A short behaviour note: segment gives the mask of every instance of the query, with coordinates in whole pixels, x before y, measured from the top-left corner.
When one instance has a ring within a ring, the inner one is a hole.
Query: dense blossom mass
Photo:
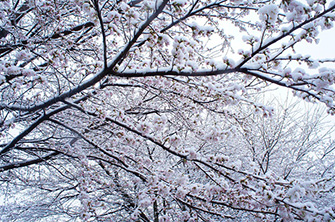
[[[0,220],[5,221],[271,221],[335,221],[334,166],[334,142],[329,138],[331,134],[320,129],[322,117],[316,113],[311,116],[296,114],[293,105],[278,105],[275,110],[257,97],[274,86],[289,89],[296,96],[304,100],[324,104],[330,114],[335,114],[335,70],[330,68],[335,59],[319,59],[309,55],[300,55],[295,52],[296,44],[319,43],[318,34],[324,30],[332,28],[335,17],[335,3],[322,0],[113,0],[6,0],[0,2],[0,144]]]

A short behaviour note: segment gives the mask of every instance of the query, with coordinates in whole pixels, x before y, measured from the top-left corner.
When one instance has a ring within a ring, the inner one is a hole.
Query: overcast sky
[[[335,27],[331,28],[333,29],[322,31],[319,36],[320,40],[319,44],[315,44],[315,43],[311,44],[305,43],[307,42],[297,44],[295,48],[297,52],[297,53],[301,53],[302,55],[306,54],[313,55],[314,58],[322,59],[329,58],[335,58],[335,41],[334,43],[335,35]],[[334,67],[335,69],[335,65],[333,65]]]

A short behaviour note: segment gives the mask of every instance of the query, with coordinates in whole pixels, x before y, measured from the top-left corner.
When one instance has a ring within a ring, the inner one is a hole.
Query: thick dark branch
[[[112,75],[114,76],[130,78],[140,77],[161,76],[182,76],[193,77],[212,76],[232,73],[236,72],[240,72],[249,75],[253,76],[271,83],[298,91],[303,92],[319,100],[320,100],[320,97],[306,90],[297,87],[298,85],[287,84],[278,80],[268,77],[267,76],[258,74],[255,70],[250,70],[246,68],[241,68],[237,67],[235,68],[228,69],[208,70],[193,72],[188,72],[169,70],[164,71],[166,70],[160,71],[162,70],[151,71],[145,72],[147,71],[135,71],[137,70],[131,71],[126,71],[122,73],[115,72],[114,71]],[[302,84],[306,86],[306,83]]]
[[[295,31],[301,28],[305,25],[310,23],[320,18],[326,14],[334,10],[335,9],[335,5],[333,6],[319,14],[309,19],[294,27],[287,32],[277,37],[263,45],[260,45],[259,48],[252,53],[251,56],[242,61],[237,67],[238,68],[240,68],[250,60],[256,55],[264,50],[268,48],[272,45],[276,43],[282,39],[290,35]]]
[[[67,30],[61,31],[63,32],[56,33],[51,36],[44,37],[43,39],[37,42],[33,42],[34,44],[38,44],[43,42],[46,40],[51,39],[55,39],[72,34],[73,33],[81,30],[85,28],[91,27],[95,26],[93,22],[87,22],[83,24],[81,24],[79,25]],[[18,47],[21,47],[27,45],[28,43],[30,44],[32,43],[27,40],[24,40],[20,42],[20,43],[12,45],[12,44],[3,45],[1,46],[0,44],[0,54],[5,53],[14,49]]]
[[[235,219],[236,218],[229,215],[223,215],[219,213],[215,212],[199,207],[198,207],[193,204],[187,202],[179,198],[176,198],[176,200],[180,202],[182,204],[190,208],[195,210],[204,212],[208,214],[213,214],[211,215],[219,216],[223,218]]]
[[[97,74],[91,79],[78,86],[77,87],[62,94],[46,101],[42,103],[31,107],[11,106],[0,104],[0,109],[4,109],[24,111],[32,112],[41,109],[43,109],[51,105],[64,100],[86,89],[95,84],[109,74],[113,73],[112,71],[119,61],[123,59],[127,54],[131,48],[142,34],[143,32],[156,17],[161,13],[163,9],[167,4],[168,0],[164,0],[157,10],[141,25],[135,34],[132,40],[128,42],[128,43],[124,48],[113,60],[108,66],[108,68],[103,70]]]
[[[106,118],[106,120],[115,124],[122,127],[123,128],[140,136],[150,141],[156,145],[160,147],[164,150],[170,153],[183,159],[187,159],[187,155],[184,155],[177,152],[165,146],[160,142],[149,136],[128,126],[123,123],[117,121],[110,118]]]
[[[222,201],[212,200],[209,201],[202,197],[196,196],[191,194],[187,194],[187,196],[191,197],[198,200],[205,202],[207,202],[218,205],[224,206],[235,210],[244,211],[256,213],[266,214],[270,214],[280,216],[277,213],[265,210],[261,210],[245,208],[241,207],[235,206],[231,204],[226,203]]]
[[[214,4],[210,4],[194,11],[193,12],[194,5],[191,9],[186,15],[179,19],[173,22],[160,31],[162,33],[166,31],[179,23],[194,15],[207,9],[208,9],[220,6],[221,3],[227,1],[225,0],[222,1],[213,3]]]
[[[65,36],[69,35],[73,33],[81,30],[85,28],[93,27],[94,25],[94,23],[92,22],[86,22],[86,23],[79,25],[67,30],[63,31],[62,32],[53,34],[50,38],[53,39],[59,38]]]
[[[129,167],[126,163],[116,156],[112,154],[106,150],[100,147],[93,142],[87,139],[86,137],[76,130],[54,119],[47,119],[50,121],[67,129],[76,134],[85,141],[89,144],[103,153],[107,156],[108,156],[114,159],[119,162],[123,165],[128,168]]]
[[[211,76],[225,74],[231,73],[240,71],[237,69],[234,68],[230,69],[225,69],[211,70],[207,70],[192,72],[171,70],[165,69],[167,70],[162,70],[158,69],[154,71],[149,71],[133,70],[125,71],[121,73],[112,71],[111,75],[119,77],[124,77],[128,78],[135,77],[140,77],[161,76],[185,76],[192,77]]]
[[[135,129],[134,129],[127,125],[111,118],[107,117],[104,119],[108,122],[112,123],[121,127],[148,140],[160,147],[164,150],[170,153],[183,159],[187,159],[187,155],[184,155],[172,150],[169,148],[165,146],[160,142],[149,136]],[[83,110],[81,107],[75,105],[74,107],[86,114],[96,117],[98,117],[98,114],[91,112]]]
[[[170,0],[163,0],[163,1],[156,11],[139,27],[132,40],[128,42],[128,43],[124,48],[109,65],[108,67],[108,71],[111,72],[114,68],[128,53],[131,48],[136,42],[140,36],[141,36],[144,31],[157,16],[161,13],[168,2]]]
[[[102,37],[103,47],[103,57],[104,65],[104,69],[106,69],[108,65],[107,62],[107,50],[106,35],[105,31],[102,17],[100,8],[99,7],[99,2],[100,1],[96,0],[94,2],[95,11],[96,10],[100,25]]]
[[[98,160],[100,160],[99,165],[102,164],[102,161],[114,166],[115,166],[124,170],[127,172],[132,174],[136,176],[142,180],[143,182],[147,182],[147,178],[145,176],[138,172],[129,168],[128,166],[128,168],[122,165],[115,163],[112,162],[96,156],[92,156],[90,155],[86,157],[93,159]],[[107,174],[107,169],[105,169],[105,170]]]
[[[0,172],[1,172],[13,169],[29,166],[31,165],[40,163],[46,161],[59,154],[61,154],[60,153],[56,151],[49,154],[42,157],[41,157],[31,160],[20,162],[15,163],[2,166],[0,166]]]
[[[293,85],[291,84],[287,84],[278,80],[273,79],[263,75],[261,75],[257,73],[244,68],[243,68],[239,70],[241,71],[240,72],[253,76],[266,81],[269,82],[273,83],[277,85],[281,86],[301,92],[305,93],[310,96],[318,100],[321,100],[321,98],[315,94],[311,93],[310,91],[299,88],[297,84]],[[301,85],[305,85],[310,83],[304,83]]]
[[[45,114],[39,118],[27,128],[17,136],[0,151],[0,155],[1,155],[7,152],[17,144],[17,143],[31,132],[39,125],[43,122],[48,119],[52,116],[65,110],[71,107],[72,106],[67,105],[63,105],[65,106],[62,106]],[[89,96],[85,96],[81,98],[76,100],[75,103],[78,103],[87,99],[88,97]]]

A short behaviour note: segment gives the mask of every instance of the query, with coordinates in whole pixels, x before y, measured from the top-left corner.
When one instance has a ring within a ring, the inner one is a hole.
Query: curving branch
[[[22,132],[18,135],[10,142],[6,145],[4,147],[1,151],[0,149],[0,156],[7,152],[11,149],[22,139],[30,133],[38,126],[42,123],[50,118],[50,117],[59,113],[66,110],[72,106],[66,105],[65,105],[46,113],[40,117]],[[83,97],[78,99],[74,101],[74,103],[78,103],[88,99],[89,96],[85,96]]]
[[[20,168],[29,166],[34,165],[39,163],[44,162],[60,154],[60,152],[55,151],[41,157],[39,157],[35,159],[19,162],[14,163],[1,166],[0,167],[0,172],[6,171],[8,170]]]
[[[321,13],[303,22],[298,25],[293,27],[289,30],[281,35],[277,36],[279,37],[274,38],[270,41],[269,41],[264,44],[260,44],[257,50],[253,51],[249,58],[244,59],[238,66],[237,64],[237,68],[240,68],[253,58],[256,55],[264,50],[268,48],[272,45],[278,42],[288,36],[289,36],[295,31],[301,28],[303,28],[303,26],[313,22],[314,21],[322,17],[328,13],[333,12],[331,11],[335,10],[335,5],[333,5],[333,6],[325,10]]]
[[[47,36],[36,42],[32,42],[35,44],[39,44],[45,42],[46,40],[53,39],[57,39],[74,33],[82,30],[83,29],[90,28],[95,26],[93,22],[88,22],[81,24],[74,27],[54,34],[50,36]],[[15,44],[10,44],[0,45],[0,54],[5,54],[19,47],[23,47],[28,44],[31,44],[31,42],[27,40],[24,40],[19,43]]]
[[[32,112],[36,111],[40,109],[44,109],[56,103],[64,100],[80,92],[81,92],[97,83],[110,73],[114,73],[112,71],[118,63],[121,60],[125,57],[131,48],[142,34],[144,31],[157,16],[162,12],[168,1],[169,0],[164,0],[154,13],[139,27],[134,36],[128,43],[120,52],[108,65],[108,67],[103,69],[92,78],[93,79],[88,80],[75,88],[55,97],[44,102],[30,107],[12,106],[5,105],[0,103],[0,109],[5,109]]]

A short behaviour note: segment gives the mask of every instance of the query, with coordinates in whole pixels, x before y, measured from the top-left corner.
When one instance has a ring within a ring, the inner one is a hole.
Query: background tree
[[[268,104],[275,107],[276,114],[270,118],[255,114],[238,106],[239,114],[237,119],[234,115],[237,125],[234,131],[234,137],[230,140],[224,142],[225,151],[230,158],[241,159],[244,155],[245,159],[244,162],[253,161],[259,169],[260,173],[266,175],[269,171],[281,176],[285,179],[290,178],[303,178],[310,174],[314,177],[313,173],[319,173],[321,178],[325,176],[323,172],[328,170],[333,171],[332,161],[332,151],[334,147],[333,135],[334,131],[334,123],[329,121],[328,115],[323,115],[324,111],[318,107],[313,105],[303,106],[304,105],[288,95],[280,100],[275,99]],[[310,170],[316,167],[320,167],[324,169]],[[324,159],[324,163],[320,164],[321,159]],[[303,114],[301,110],[307,111]]]
[[[332,28],[335,5],[324,1],[220,1],[167,1],[119,1],[35,0],[15,1],[8,0],[0,3],[0,45],[1,135],[0,164],[2,187],[6,205],[2,206],[2,220],[49,220],[178,221],[239,220],[256,217],[265,220],[307,220],[312,218],[325,221],[334,219],[333,192],[333,173],[318,175],[302,182],[287,172],[268,173],[269,160],[260,161],[258,153],[253,156],[255,163],[238,161],[236,154],[231,160],[223,151],[222,141],[254,142],[259,150],[265,148],[269,155],[273,138],[280,131],[281,123],[276,124],[273,132],[263,132],[263,138],[247,138],[243,141],[233,133],[236,127],[259,136],[254,120],[239,116],[240,109],[248,109],[252,116],[272,116],[273,109],[254,100],[253,94],[258,93],[272,83],[290,89],[298,96],[309,101],[319,101],[327,106],[330,113],[334,113],[334,70],[324,67],[317,69],[320,63],[333,63],[333,59],[317,60],[309,56],[290,55],[297,43],[318,41],[317,36],[321,30]],[[234,39],[243,40],[242,49],[235,48]],[[331,144],[324,152],[325,157],[331,155],[334,148]],[[294,150],[304,149],[300,138]],[[308,69],[297,67],[302,63],[307,64]],[[16,203],[15,198],[23,200]]]

